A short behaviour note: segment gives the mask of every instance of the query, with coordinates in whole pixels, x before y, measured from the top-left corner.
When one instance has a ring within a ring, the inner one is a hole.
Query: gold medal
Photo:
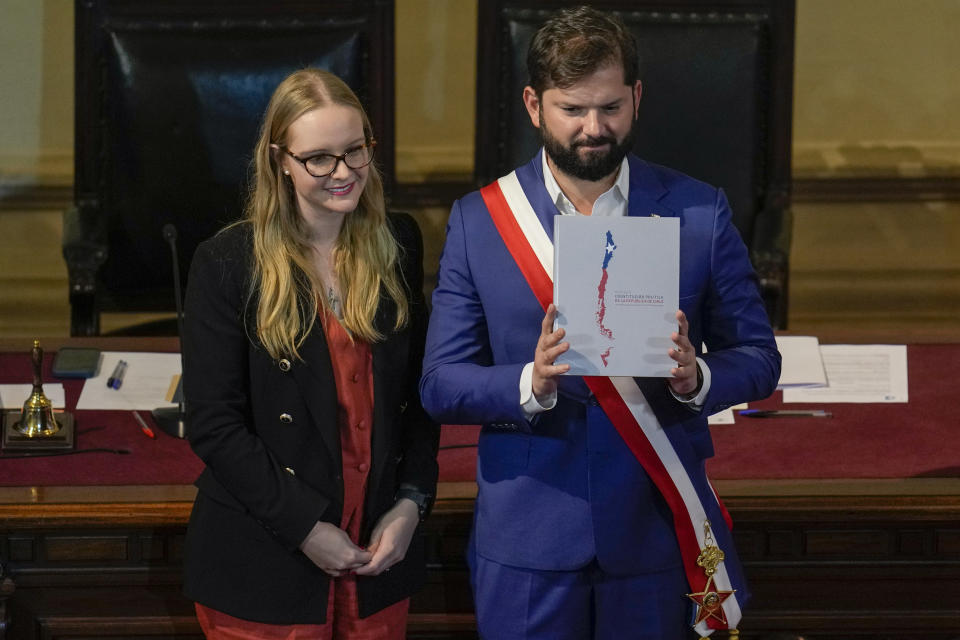
[[[705,620],[713,619],[717,620],[726,627],[727,621],[725,613],[722,607],[722,603],[733,594],[735,590],[724,591],[715,589],[713,583],[713,577],[710,575],[702,592],[688,594],[686,595],[698,605],[698,610],[694,624],[696,625]]]
[[[715,619],[726,627],[728,623],[722,607],[723,602],[733,594],[736,590],[717,590],[714,584],[713,577],[719,565],[725,558],[724,552],[716,546],[713,539],[709,521],[704,522],[704,546],[696,561],[697,565],[704,569],[707,581],[702,592],[686,594],[698,607],[694,625],[706,620]]]

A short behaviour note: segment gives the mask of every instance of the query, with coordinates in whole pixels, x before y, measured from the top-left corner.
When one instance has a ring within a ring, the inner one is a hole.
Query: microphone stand
[[[182,346],[183,324],[183,314],[179,263],[176,245],[177,230],[173,224],[168,223],[163,226],[163,236],[170,246],[172,254],[175,300],[176,304],[178,340],[181,362],[181,377],[177,387],[178,403],[177,407],[162,407],[151,410],[151,414],[155,422],[162,431],[174,437],[181,438],[186,438],[185,404],[183,398],[183,353]]]

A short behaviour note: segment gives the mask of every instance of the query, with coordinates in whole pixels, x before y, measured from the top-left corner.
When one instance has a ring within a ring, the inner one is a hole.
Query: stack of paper
[[[908,403],[907,358],[906,345],[821,345],[820,350],[828,382],[827,387],[815,388],[793,388],[784,390],[783,402],[850,403]]]
[[[181,359],[179,353],[120,352],[103,352],[99,375],[86,380],[77,405],[77,410],[150,410],[164,406],[175,406],[167,401],[168,391],[175,376],[181,374]],[[107,380],[116,365],[121,359],[128,363],[120,389],[108,388]]]
[[[32,383],[26,384],[0,384],[0,409],[8,410],[13,409],[22,409],[24,403],[31,396],[33,387]],[[55,409],[65,408],[65,389],[61,383],[44,383],[43,388],[44,394],[50,401]]]
[[[826,386],[827,379],[821,355],[819,341],[816,336],[776,336],[776,343],[782,357],[781,375],[778,384],[778,390],[800,387],[819,387]]]

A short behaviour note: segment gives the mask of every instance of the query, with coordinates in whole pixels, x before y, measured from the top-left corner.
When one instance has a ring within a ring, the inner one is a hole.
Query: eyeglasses
[[[318,178],[327,176],[335,172],[341,161],[350,169],[360,169],[370,164],[373,160],[376,141],[372,139],[366,143],[348,150],[344,154],[337,155],[321,153],[305,158],[301,158],[285,147],[273,144],[271,146],[282,151],[301,164],[310,175]]]

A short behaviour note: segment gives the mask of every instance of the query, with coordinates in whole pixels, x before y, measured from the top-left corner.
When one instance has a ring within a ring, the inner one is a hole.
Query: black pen
[[[747,409],[739,411],[739,415],[746,417],[759,418],[790,417],[832,417],[832,413],[824,410],[769,410]]]
[[[123,380],[127,367],[127,363],[122,360],[118,364],[118,371],[116,371],[113,380],[112,389],[119,390],[123,382]]]
[[[115,365],[115,367],[113,371],[106,382],[106,386],[109,388],[114,388],[114,385],[119,375],[121,375],[121,368],[125,361],[121,360]]]

